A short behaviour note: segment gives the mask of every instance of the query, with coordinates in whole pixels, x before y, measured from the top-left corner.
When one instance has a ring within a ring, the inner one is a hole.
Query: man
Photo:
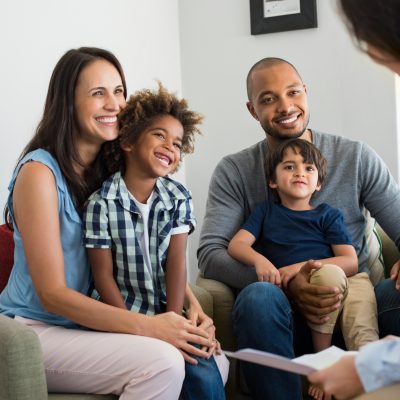
[[[282,355],[290,358],[294,357],[293,341],[303,343],[305,339],[299,332],[306,330],[303,317],[314,324],[326,322],[326,315],[340,306],[341,297],[333,287],[318,287],[308,283],[310,270],[319,266],[309,261],[289,284],[286,294],[277,286],[263,282],[258,282],[254,269],[241,264],[227,255],[227,247],[230,240],[258,203],[264,202],[270,197],[265,176],[264,163],[265,155],[281,141],[291,138],[300,138],[313,142],[328,160],[328,174],[326,184],[313,200],[314,207],[324,202],[342,211],[359,258],[359,272],[367,271],[368,251],[365,238],[366,208],[395,242],[400,245],[400,212],[397,216],[393,211],[400,210],[400,192],[383,161],[365,144],[308,129],[309,113],[307,98],[307,90],[294,66],[282,59],[266,58],[255,64],[249,72],[247,79],[248,100],[247,107],[252,116],[259,122],[266,134],[266,139],[236,154],[225,157],[217,166],[211,181],[206,213],[198,250],[199,266],[204,277],[221,281],[234,288],[243,289],[238,296],[234,308],[234,328],[239,348],[250,347]],[[297,376],[278,370],[261,367],[255,364],[244,364],[244,374],[253,398],[294,399],[301,397],[300,380]],[[391,279],[380,283],[377,292],[382,333],[400,334],[400,296]],[[397,317],[385,317],[386,311],[396,309]]]

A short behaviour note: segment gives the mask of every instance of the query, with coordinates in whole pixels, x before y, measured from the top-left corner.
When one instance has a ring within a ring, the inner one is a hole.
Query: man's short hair
[[[246,82],[248,99],[251,100],[252,88],[252,76],[254,72],[259,70],[266,69],[273,66],[285,63],[291,66],[297,74],[299,77],[301,81],[302,81],[301,77],[294,65],[287,61],[283,59],[275,57],[266,57],[255,63],[250,69],[247,76]]]

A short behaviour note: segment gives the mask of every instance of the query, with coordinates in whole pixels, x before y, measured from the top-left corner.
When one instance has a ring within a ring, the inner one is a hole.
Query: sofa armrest
[[[213,303],[213,318],[216,329],[216,336],[220,342],[223,349],[226,350],[235,350],[235,342],[233,334],[232,317],[232,310],[235,300],[234,292],[226,285],[218,281],[203,278],[199,276],[196,283],[200,287],[206,290],[211,294]]]
[[[42,363],[41,347],[37,335],[29,328],[11,318],[0,315],[0,377],[1,399],[14,400],[36,400],[47,399],[47,389],[45,375]]]

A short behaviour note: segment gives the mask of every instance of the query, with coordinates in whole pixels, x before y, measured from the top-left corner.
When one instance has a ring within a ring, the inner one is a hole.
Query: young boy
[[[336,286],[343,295],[342,306],[328,316],[329,320],[323,324],[318,325],[309,323],[315,351],[320,351],[330,346],[333,330],[341,309],[345,306],[349,283],[346,277],[365,274],[357,274],[358,260],[341,212],[323,203],[315,208],[309,203],[315,191],[319,191],[326,177],[326,160],[315,146],[306,140],[292,139],[281,143],[267,161],[267,176],[270,188],[274,189],[280,203],[266,202],[257,207],[243,226],[231,240],[228,249],[229,254],[240,262],[255,268],[259,281],[269,282],[285,289],[292,278],[296,275],[307,260],[314,259],[319,261],[324,265],[319,269],[314,270],[310,278],[310,282],[319,285]],[[345,340],[349,350],[356,350],[365,343],[378,339],[376,303],[365,302],[362,310],[358,309],[348,310],[349,320],[340,322],[352,324],[359,318],[360,329],[354,340]],[[361,295],[368,292],[368,298],[375,299],[372,284],[363,276],[354,282]],[[359,313],[371,316],[364,325]],[[318,399],[319,394],[312,390],[310,394],[315,395]]]
[[[193,152],[194,135],[199,132],[197,125],[203,120],[200,115],[188,109],[187,102],[166,91],[160,83],[158,91],[145,90],[139,91],[132,96],[119,117],[120,133],[119,143],[110,154],[110,163],[116,165],[119,170],[104,182],[103,186],[89,198],[84,215],[85,231],[84,243],[87,248],[92,268],[95,290],[92,295],[111,305],[150,315],[171,311],[182,315],[185,295],[194,297],[187,285],[186,278],[186,251],[187,237],[195,227],[191,194],[185,187],[166,176],[176,171],[181,161],[182,155]],[[214,359],[205,360],[182,352],[186,360],[197,366],[186,363],[186,374],[181,395],[186,399],[225,399],[223,383]],[[227,360],[224,355],[221,361],[226,369]]]

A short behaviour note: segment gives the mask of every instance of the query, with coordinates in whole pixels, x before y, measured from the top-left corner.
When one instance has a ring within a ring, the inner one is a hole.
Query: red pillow
[[[14,249],[13,232],[8,228],[6,224],[2,224],[4,225],[0,225],[0,292],[3,290],[7,283],[13,266],[14,253]]]

